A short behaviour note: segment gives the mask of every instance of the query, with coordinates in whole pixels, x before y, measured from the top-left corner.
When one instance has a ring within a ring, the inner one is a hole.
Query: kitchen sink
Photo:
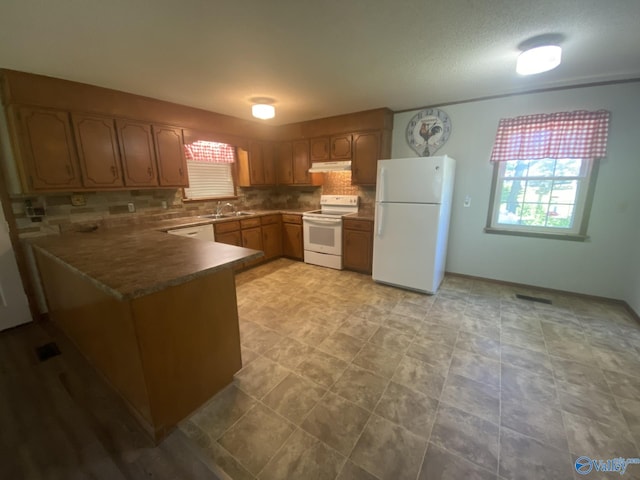
[[[243,216],[254,215],[254,213],[252,212],[238,211],[239,212],[235,212],[220,214],[214,214],[202,215],[198,217],[201,218],[205,218],[216,219],[225,218],[238,217]]]

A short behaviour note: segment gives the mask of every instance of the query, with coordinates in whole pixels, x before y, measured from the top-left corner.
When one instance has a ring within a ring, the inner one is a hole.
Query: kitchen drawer
[[[273,214],[275,215],[268,215],[261,217],[261,223],[262,225],[275,224],[280,222],[281,215],[277,214]]]
[[[260,218],[258,217],[254,217],[256,218],[245,219],[241,220],[240,223],[241,228],[244,229],[258,227],[261,225]]]
[[[229,222],[214,223],[214,229],[216,234],[223,233],[240,230],[240,221],[231,221]]]
[[[285,223],[302,224],[302,215],[288,214],[282,214],[282,221]]]
[[[373,231],[373,222],[368,220],[359,220],[344,218],[343,221],[343,225],[344,229],[363,231],[369,232]]]

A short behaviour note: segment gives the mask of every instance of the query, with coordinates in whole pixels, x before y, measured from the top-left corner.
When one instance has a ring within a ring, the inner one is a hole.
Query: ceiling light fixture
[[[557,67],[561,62],[561,56],[562,50],[560,46],[556,45],[543,45],[525,50],[518,56],[516,68],[516,72],[521,75],[529,75],[536,74],[551,70]]]
[[[252,107],[252,115],[256,118],[262,119],[264,120],[274,118],[275,114],[275,108],[273,105],[273,100],[265,98],[255,98],[251,100],[253,104]]]

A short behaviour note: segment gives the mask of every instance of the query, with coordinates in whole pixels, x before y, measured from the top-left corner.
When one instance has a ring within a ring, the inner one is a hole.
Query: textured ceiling
[[[382,107],[396,111],[544,88],[640,77],[640,0],[341,0],[222,0],[2,0],[0,7],[0,67],[53,76],[149,96],[243,118],[250,118],[251,97],[272,97],[275,101],[277,116],[268,123],[281,124]],[[524,78],[514,73],[519,44],[532,36],[549,33],[564,34],[562,65],[554,71]]]

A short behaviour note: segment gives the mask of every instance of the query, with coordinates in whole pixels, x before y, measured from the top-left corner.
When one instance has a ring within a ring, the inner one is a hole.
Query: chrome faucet
[[[223,205],[220,201],[218,201],[216,207],[216,217],[219,217],[223,215],[224,210],[226,207],[230,207],[233,209],[234,213],[237,213],[237,207],[232,204],[228,202]]]

